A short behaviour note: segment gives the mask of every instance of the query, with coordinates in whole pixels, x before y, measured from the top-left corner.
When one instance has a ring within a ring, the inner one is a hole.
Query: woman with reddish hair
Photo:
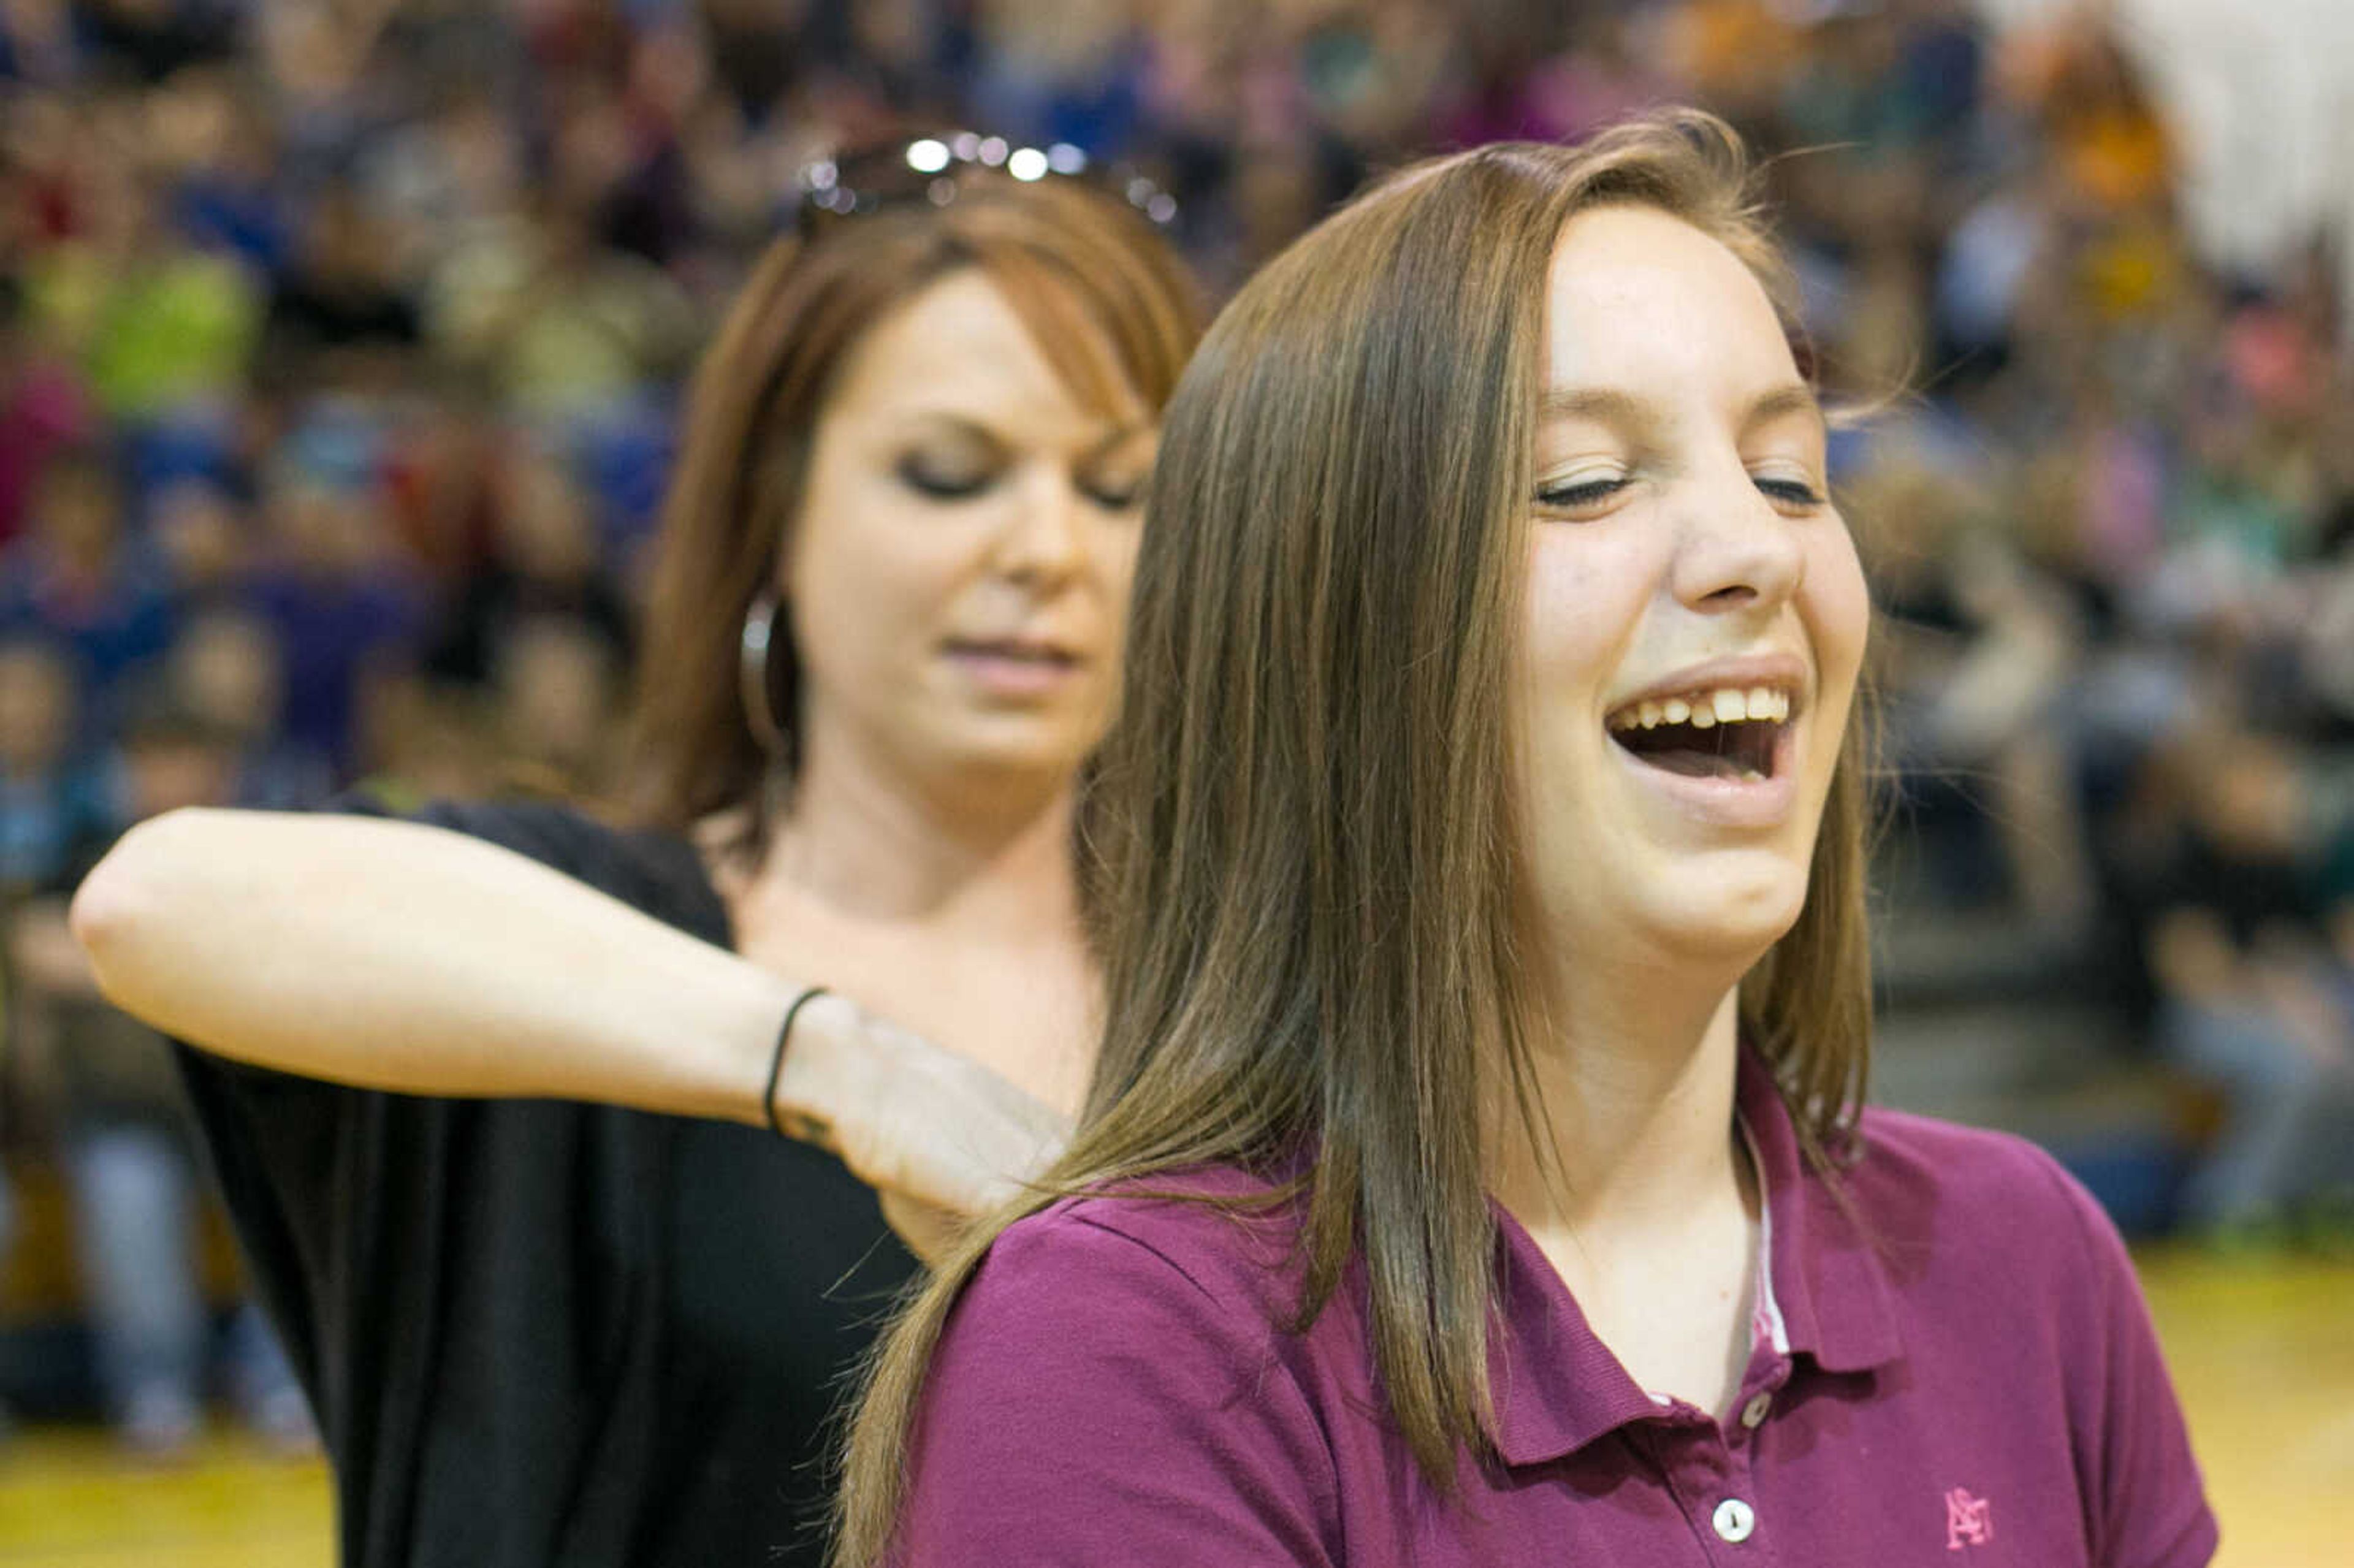
[[[1112,714],[1129,576],[1160,412],[1193,339],[1191,290],[1150,217],[1044,151],[928,138],[810,170],[800,229],[761,260],[699,373],[659,548],[625,799],[608,813],[516,804],[435,806],[416,819],[178,812],[135,830],[81,887],[73,919],[109,997],[175,1036],[240,1236],[313,1400],[335,1469],[345,1563],[586,1567],[813,1562],[822,1511],[822,1436],[841,1383],[915,1261],[885,1224],[919,1249],[938,1245],[943,1217],[989,1205],[1056,1145],[1089,1069],[1100,986],[1076,847],[1089,757]]]

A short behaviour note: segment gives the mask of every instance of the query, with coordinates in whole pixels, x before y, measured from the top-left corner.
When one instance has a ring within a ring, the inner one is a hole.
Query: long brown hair
[[[622,810],[639,822],[684,831],[716,812],[742,810],[741,849],[763,850],[772,825],[770,781],[789,761],[797,716],[799,664],[782,611],[769,665],[769,700],[787,746],[787,758],[771,758],[748,721],[739,663],[742,627],[756,599],[776,588],[778,557],[801,502],[815,431],[840,369],[859,343],[887,314],[951,272],[977,268],[1002,290],[1050,362],[1082,402],[1108,412],[1129,392],[1156,416],[1167,401],[1198,333],[1199,306],[1190,281],[1168,242],[1119,196],[1069,177],[1026,183],[982,169],[961,174],[946,206],[918,200],[824,222],[811,236],[779,239],[758,263],[697,371],[683,425],[684,445],[665,506],[637,671]]]
[[[1032,1196],[969,1235],[880,1346],[851,1436],[839,1510],[838,1563],[865,1568],[885,1557],[901,1500],[908,1425],[946,1315],[997,1231],[1058,1197],[1220,1161],[1271,1170],[1305,1150],[1315,1157],[1288,1195],[1301,1206],[1302,1330],[1363,1256],[1378,1368],[1392,1413],[1426,1474],[1447,1485],[1460,1448],[1484,1446],[1490,1418],[1486,1355],[1496,1240],[1485,1193],[1485,1108],[1530,1103],[1528,1002],[1512,947],[1521,905],[1510,723],[1550,258],[1568,217],[1599,203],[1650,204],[1720,238],[1750,265],[1787,313],[1788,281],[1753,206],[1741,143],[1715,119],[1686,111],[1621,126],[1581,148],[1496,144],[1407,169],[1318,227],[1247,285],[1214,323],[1172,401],[1151,489],[1130,625],[1121,715],[1104,751],[1093,842],[1107,873],[1108,1025],[1080,1136]],[[1862,1093],[1870,1015],[1862,891],[1861,744],[1851,730],[1827,806],[1803,914],[1743,989],[1744,1027],[1774,1065],[1813,1160],[1844,1140]]]

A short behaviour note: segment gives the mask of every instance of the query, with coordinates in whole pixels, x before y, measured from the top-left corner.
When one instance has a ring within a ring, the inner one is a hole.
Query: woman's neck
[[[1490,1146],[1504,1151],[1491,1178],[1497,1199],[1532,1229],[1562,1232],[1606,1248],[1613,1237],[1638,1238],[1742,1192],[1732,1133],[1736,1071],[1736,989],[1687,991],[1691,1002],[1677,1005],[1678,988],[1662,976],[1567,996],[1553,1007],[1532,1053],[1537,1126],[1524,1130],[1516,1107],[1500,1108],[1500,1134]]]
[[[1013,939],[1075,929],[1079,912],[1072,852],[1075,780],[1031,776],[926,779],[836,750],[813,752],[753,884],[813,900],[840,916],[864,922],[958,928]]]
[[[1659,1004],[1672,987],[1621,987],[1608,1005],[1572,1009],[1536,1062],[1541,1118],[1536,1137],[1509,1137],[1494,1194],[1522,1225],[1578,1304],[1589,1328],[1642,1388],[1723,1414],[1736,1393],[1749,1356],[1749,1302],[1754,1295],[1762,1194],[1741,1150],[1734,1119],[1738,1042],[1734,991],[1729,986],[1683,1010]]]

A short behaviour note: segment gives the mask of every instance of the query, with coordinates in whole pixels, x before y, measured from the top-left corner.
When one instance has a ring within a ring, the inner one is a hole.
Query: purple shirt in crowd
[[[1374,1379],[1361,1273],[1303,1336],[1282,1331],[1299,1286],[1268,1221],[1237,1221],[1197,1203],[1098,1197],[1063,1202],[1007,1230],[953,1311],[917,1417],[898,1559],[909,1568],[946,1565],[1520,1565],[2034,1568],[2190,1568],[2211,1560],[2218,1535],[2133,1272],[2116,1234],[2089,1196],[2041,1151],[2016,1139],[1875,1109],[1863,1118],[1867,1153],[1840,1176],[1854,1218],[1799,1158],[1791,1122],[1763,1067],[1744,1054],[1738,1104],[1766,1191],[1755,1347],[1727,1419],[1647,1394],[1589,1330],[1567,1289],[1522,1228],[1500,1213],[1502,1328],[1490,1343],[1500,1465],[1463,1458],[1454,1501],[1426,1485],[1386,1417]],[[1187,1178],[1189,1189],[1238,1194],[1264,1189],[1249,1176],[1222,1169]]]

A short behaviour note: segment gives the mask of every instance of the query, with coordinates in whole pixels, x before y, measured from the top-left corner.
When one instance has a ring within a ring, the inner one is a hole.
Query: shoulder
[[[1876,1107],[1865,1111],[1861,1125],[1864,1153],[1849,1175],[1861,1190],[1901,1201],[1936,1202],[1940,1207],[1999,1205],[2015,1217],[2023,1208],[2053,1215],[2079,1213],[2094,1201],[2051,1153],[2026,1139],[2010,1133]]]
[[[934,1361],[935,1385],[949,1399],[1006,1384],[1037,1404],[1093,1405],[1106,1394],[1108,1372],[1119,1368],[1131,1393],[1141,1385],[1129,1369],[1150,1365],[1150,1380],[1174,1406],[1218,1407],[1237,1395],[1299,1380],[1301,1342],[1287,1331],[1296,1298],[1288,1260],[1292,1226],[1276,1215],[1235,1211],[1235,1202],[1267,1193],[1264,1187],[1224,1172],[1167,1179],[1058,1202],[1005,1229],[960,1293]]]
[[[1328,1562],[1339,1487],[1324,1413],[1302,1384],[1271,1296],[1251,1283],[1254,1225],[1198,1201],[1119,1194],[1066,1200],[1015,1224],[1000,1235],[960,1295],[931,1358],[911,1435],[911,1502],[904,1534],[907,1563],[994,1560]],[[1086,1511],[1065,1506],[1074,1494],[1091,1498]]]
[[[1864,1138],[1864,1165],[1898,1165],[1916,1171],[1944,1171],[1965,1181],[2040,1181],[2058,1167],[2045,1151],[2014,1132],[2006,1132],[1877,1107],[1867,1107],[1859,1128]]]
[[[1872,1109],[1863,1115],[1863,1157],[1842,1176],[1861,1216],[1882,1245],[1902,1254],[1909,1244],[1925,1244],[1946,1269],[1966,1270],[1982,1278],[2071,1287],[2079,1300],[2112,1300],[2120,1293],[2138,1299],[2130,1262],[2115,1226],[2093,1195],[2048,1151],[2020,1136],[1894,1111]]]
[[[1851,1172],[1851,1192],[1908,1301],[1907,1339],[1943,1376],[2002,1387],[2006,1442],[2018,1450],[2031,1441],[2040,1408],[2062,1425],[2095,1562],[2153,1565],[2205,1563],[2214,1552],[2215,1525],[2133,1264],[2116,1230],[2093,1196],[2047,1152],[2023,1139],[1893,1113],[1868,1113],[1864,1127],[1867,1152]]]
[[[1004,1310],[1027,1321],[1066,1316],[1096,1322],[1193,1319],[1212,1338],[1263,1345],[1288,1315],[1285,1297],[1297,1221],[1288,1206],[1274,1203],[1275,1189],[1257,1177],[1222,1167],[1127,1183],[1058,1202],[1009,1227],[999,1236],[965,1291],[959,1315],[987,1319]],[[1128,1317],[1100,1318],[1107,1308]]]

